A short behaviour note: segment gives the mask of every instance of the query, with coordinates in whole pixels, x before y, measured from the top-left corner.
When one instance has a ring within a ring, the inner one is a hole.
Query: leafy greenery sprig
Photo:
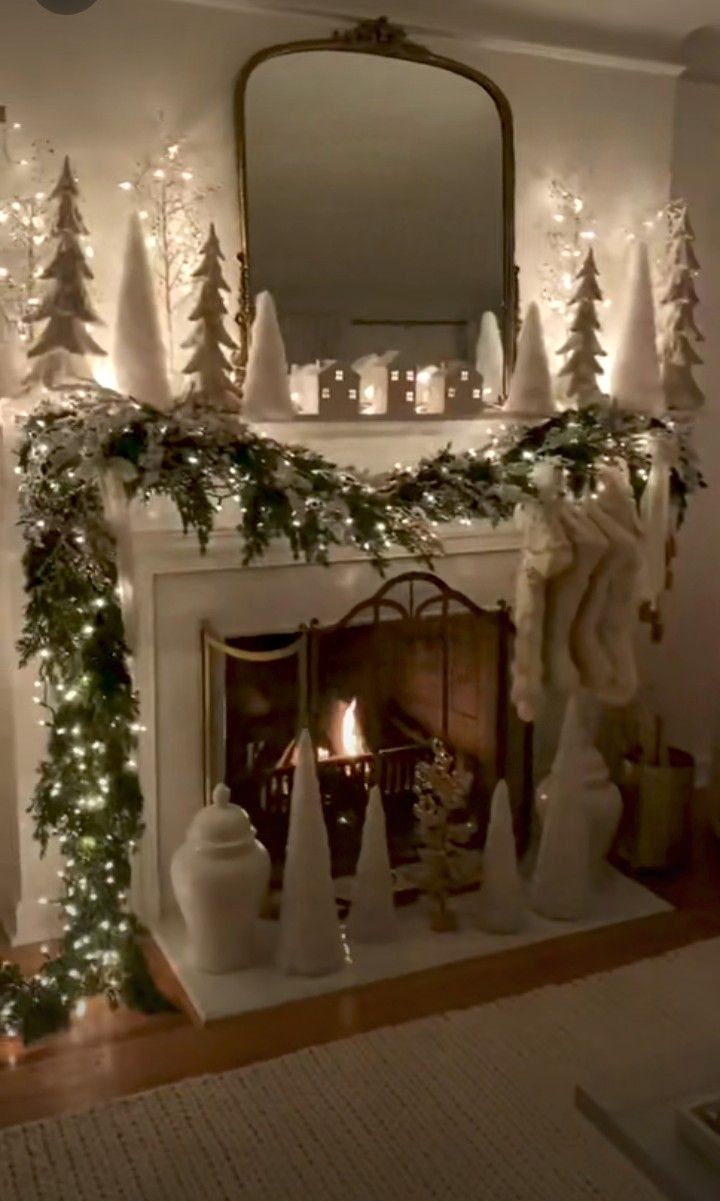
[[[554,463],[571,494],[593,489],[602,463],[624,462],[639,495],[649,470],[647,435],[665,424],[600,408],[566,413],[519,432],[509,433],[476,452],[454,453],[449,447],[413,466],[373,479],[339,467],[310,449],[276,442],[217,414],[201,413],[189,406],[165,415],[115,394],[94,389],[65,394],[44,404],[26,420],[19,456],[20,516],[25,542],[24,567],[27,596],[20,662],[38,661],[38,705],[48,732],[47,752],[29,809],[42,849],[57,837],[64,862],[56,899],[63,930],[59,951],[28,979],[12,964],[0,964],[0,1034],[19,1034],[27,1042],[66,1025],[79,998],[96,992],[152,1012],[167,1005],[155,988],[140,951],[138,922],[128,908],[132,856],[142,835],[142,799],[136,768],[138,704],[132,684],[119,595],[114,541],[105,511],[109,480],[120,481],[129,502],[166,496],[205,550],[220,507],[235,505],[242,563],[258,562],[275,540],[286,539],[294,555],[310,563],[328,563],[334,547],[354,545],[380,570],[397,547],[426,562],[443,552],[435,531],[440,524],[485,519],[495,523],[511,516],[516,504],[536,495],[534,472],[539,462]],[[681,513],[692,489],[703,484],[687,446],[672,474],[673,493]]]

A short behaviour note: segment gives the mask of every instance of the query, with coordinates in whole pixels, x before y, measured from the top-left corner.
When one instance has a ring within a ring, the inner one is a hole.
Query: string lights
[[[8,121],[6,108],[0,107],[0,235],[0,300],[9,319],[15,324],[20,339],[26,343],[33,336],[27,315],[40,303],[37,283],[42,273],[40,263],[50,231],[48,204],[49,183],[55,170],[54,149],[48,138],[37,138],[26,144],[21,121]]]

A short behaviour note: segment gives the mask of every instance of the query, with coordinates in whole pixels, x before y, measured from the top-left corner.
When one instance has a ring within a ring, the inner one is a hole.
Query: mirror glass
[[[276,302],[289,362],[297,368],[321,360],[337,360],[356,365],[368,356],[391,357],[417,366],[475,362],[482,314],[492,313],[503,330],[503,188],[501,120],[492,98],[477,82],[431,65],[374,55],[327,50],[295,52],[263,60],[249,76],[244,103],[249,274],[251,293],[270,290]]]

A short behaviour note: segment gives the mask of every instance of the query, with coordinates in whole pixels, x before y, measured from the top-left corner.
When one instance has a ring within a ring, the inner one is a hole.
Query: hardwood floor
[[[393,979],[198,1027],[175,977],[155,946],[148,948],[155,977],[161,987],[180,1006],[176,1014],[149,1017],[122,1009],[112,1013],[100,998],[87,1001],[85,1014],[65,1033],[25,1050],[14,1042],[0,1043],[0,1127],[83,1109],[97,1103],[200,1074],[236,1068],[313,1045],[456,1008],[464,1008],[553,983],[561,983],[652,956],[692,942],[720,935],[720,846],[709,838],[696,848],[693,871],[654,882],[655,889],[678,907],[674,911]],[[26,970],[38,959],[38,948],[22,948],[12,953]]]

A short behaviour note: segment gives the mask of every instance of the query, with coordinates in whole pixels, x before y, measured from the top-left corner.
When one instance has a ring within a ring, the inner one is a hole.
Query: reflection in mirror
[[[359,395],[361,411],[400,416],[414,410],[464,415],[477,411],[479,397],[494,401],[502,388],[502,331],[505,319],[504,294],[503,148],[500,118],[492,97],[477,82],[427,64],[369,54],[305,51],[264,59],[249,75],[244,105],[250,292],[270,291],[275,298],[292,373],[293,398],[298,410],[338,416],[338,406],[350,412]],[[344,365],[343,375],[315,366],[329,361]],[[479,347],[482,378],[474,371]]]

